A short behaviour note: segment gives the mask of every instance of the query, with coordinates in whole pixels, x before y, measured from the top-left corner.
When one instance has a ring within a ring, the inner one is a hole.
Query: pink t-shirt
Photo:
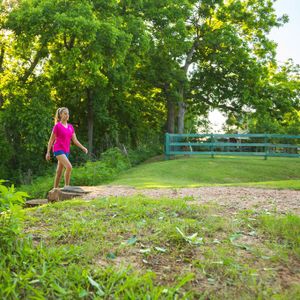
[[[67,124],[67,127],[64,127],[59,121],[53,128],[53,132],[55,135],[55,141],[53,147],[53,151],[55,152],[61,150],[67,153],[71,152],[70,151],[70,145],[73,133],[75,132],[73,127],[71,124]]]

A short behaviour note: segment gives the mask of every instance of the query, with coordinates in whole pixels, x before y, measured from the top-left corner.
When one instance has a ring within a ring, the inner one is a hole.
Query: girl
[[[70,177],[72,169],[72,166],[68,158],[69,156],[71,139],[74,144],[80,148],[87,154],[88,150],[77,140],[76,135],[74,129],[72,125],[68,123],[69,117],[69,111],[67,107],[63,107],[57,109],[55,117],[55,125],[53,128],[48,144],[47,152],[46,156],[46,160],[50,160],[50,151],[53,144],[53,155],[57,158],[58,162],[54,184],[54,188],[58,188],[62,173],[64,167],[65,169],[64,177],[65,181],[65,187],[70,185]]]

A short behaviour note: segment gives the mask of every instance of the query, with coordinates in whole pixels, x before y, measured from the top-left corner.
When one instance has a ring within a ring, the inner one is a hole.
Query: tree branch
[[[192,61],[193,55],[195,51],[197,44],[198,43],[197,40],[195,40],[190,50],[187,55],[187,57],[185,61],[185,63],[183,67],[183,71],[184,70],[186,74],[187,72],[189,67]]]
[[[75,38],[74,34],[73,37],[72,35],[68,43],[67,39],[66,34],[64,34],[64,45],[66,49],[71,50],[73,47],[75,42]]]
[[[29,68],[25,73],[23,77],[21,79],[22,82],[25,83],[29,77],[33,72],[38,63],[43,56],[44,58],[44,54],[46,49],[47,42],[44,42],[41,47],[41,48],[37,53],[34,59]]]
[[[209,106],[214,108],[218,108],[223,110],[226,111],[234,112],[238,113],[241,112],[241,108],[237,106],[233,106],[224,104],[219,104],[217,105],[207,99],[203,99],[203,103],[204,102]]]
[[[3,63],[4,59],[5,49],[4,44],[1,48],[0,55],[0,72],[4,71],[3,70]]]
[[[4,69],[3,66],[3,62],[4,60],[5,48],[3,44],[0,51],[0,73],[2,73]],[[0,108],[2,107],[4,103],[4,99],[2,94],[0,91]]]

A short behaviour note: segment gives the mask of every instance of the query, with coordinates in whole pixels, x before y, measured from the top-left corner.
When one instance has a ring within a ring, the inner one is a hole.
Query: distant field
[[[188,157],[174,160],[154,162],[147,164],[140,165],[121,174],[112,184],[119,185],[128,185],[140,188],[151,188],[155,187],[159,188],[176,187],[195,187],[215,185],[253,186],[271,188],[279,188],[300,189],[300,160],[292,158],[269,158],[266,160],[256,157],[218,157],[214,158],[206,157]]]

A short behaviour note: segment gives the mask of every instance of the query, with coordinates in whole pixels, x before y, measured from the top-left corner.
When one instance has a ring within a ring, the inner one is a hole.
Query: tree
[[[300,133],[299,129],[300,119],[299,115],[300,93],[300,66],[293,64],[291,59],[281,66],[277,66],[277,64],[270,65],[268,69],[268,76],[264,78],[264,80],[260,82],[260,88],[255,107],[256,109],[243,115],[240,114],[239,118],[233,114],[231,116],[231,125],[234,125],[240,128],[247,127],[250,132],[269,133],[296,134]]]
[[[170,72],[178,74],[172,81],[168,80],[168,72],[164,78],[164,85],[169,88],[175,86],[176,93],[168,93],[174,98],[167,100],[169,112],[169,122],[168,131],[172,132],[174,127],[172,114],[177,111],[178,132],[182,133],[184,129],[184,116],[187,108],[199,110],[203,112],[209,108],[219,107],[225,110],[232,109],[241,111],[242,107],[255,104],[257,81],[264,74],[264,65],[274,58],[275,44],[267,39],[266,34],[275,26],[279,26],[285,22],[286,18],[277,18],[274,11],[273,2],[269,0],[235,1],[210,0],[202,1],[166,1],[161,2],[149,1],[150,7],[146,7],[146,16],[150,23],[153,33],[154,44],[161,57],[160,61],[164,61],[169,67]],[[155,14],[153,7],[157,7]]]
[[[153,94],[153,89],[145,90],[146,85],[135,79],[136,74],[139,70],[142,59],[148,54],[149,33],[145,31],[144,21],[140,15],[132,13],[131,7],[135,7],[137,12],[139,6],[138,2],[99,1],[23,0],[10,7],[2,6],[6,12],[0,16],[6,35],[1,35],[1,45],[6,45],[4,50],[0,52],[1,74],[0,86],[3,95],[1,102],[5,122],[3,130],[8,135],[6,128],[12,129],[13,138],[7,137],[15,148],[21,148],[28,133],[22,130],[33,125],[25,123],[33,121],[28,117],[29,109],[33,103],[41,108],[41,117],[48,121],[43,123],[48,129],[43,128],[43,137],[36,142],[36,153],[42,153],[49,135],[51,126],[51,114],[56,106],[69,106],[72,120],[77,120],[75,126],[80,125],[77,134],[88,137],[89,151],[98,153],[113,145],[122,142],[134,145],[147,133],[151,132],[148,126],[150,122],[156,126],[155,131],[159,130],[160,118],[154,117],[149,112],[150,106],[147,96]],[[21,156],[15,152],[10,165],[17,169],[26,169],[30,164],[28,159],[21,161]],[[16,119],[23,128],[13,127]],[[14,119],[13,112],[18,112]]]

